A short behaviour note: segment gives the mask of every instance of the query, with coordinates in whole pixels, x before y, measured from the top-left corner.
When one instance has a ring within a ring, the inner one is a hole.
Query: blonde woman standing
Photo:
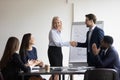
[[[59,67],[63,65],[62,60],[63,62],[62,48],[64,46],[68,46],[72,45],[72,42],[63,42],[61,37],[62,23],[62,22],[58,16],[54,16],[56,17],[53,17],[52,23],[52,27],[49,33],[49,41],[48,56],[50,64],[50,66],[55,67],[59,66]],[[54,78],[54,80],[57,80],[55,78],[59,79],[58,78],[58,76],[57,74]]]
[[[49,33],[49,41],[48,56],[50,64],[50,66],[62,66],[62,62],[63,58],[62,51],[61,47],[64,46],[70,46],[70,42],[63,42],[61,36],[62,23],[59,17],[58,16],[54,16],[56,17],[53,17],[52,23],[52,27]]]

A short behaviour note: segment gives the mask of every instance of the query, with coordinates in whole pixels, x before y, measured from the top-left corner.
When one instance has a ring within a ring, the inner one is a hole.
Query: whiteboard
[[[72,23],[71,34],[71,41],[75,41],[84,43],[86,40],[86,34],[89,28],[87,28],[85,22],[74,22]],[[87,55],[86,51],[87,49],[86,48],[76,47],[72,47],[70,48],[69,57],[69,64],[74,63],[86,63],[87,61]],[[97,20],[96,25],[102,29],[103,29],[103,21],[98,21]]]

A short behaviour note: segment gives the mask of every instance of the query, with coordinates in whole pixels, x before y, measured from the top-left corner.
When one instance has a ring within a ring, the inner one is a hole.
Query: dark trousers
[[[53,46],[49,46],[48,51],[48,56],[50,64],[50,66],[62,66],[63,57],[62,52],[62,48],[60,47]]]

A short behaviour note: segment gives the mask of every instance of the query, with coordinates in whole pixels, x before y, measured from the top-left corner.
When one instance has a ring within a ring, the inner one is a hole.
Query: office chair
[[[98,69],[88,70],[86,71],[84,76],[84,80],[119,80],[119,77],[117,71],[115,69],[101,68],[96,68]]]
[[[0,80],[4,80],[3,77],[1,70],[0,73]]]

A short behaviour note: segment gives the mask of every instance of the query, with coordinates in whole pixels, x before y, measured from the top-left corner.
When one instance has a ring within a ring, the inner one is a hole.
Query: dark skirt
[[[57,67],[62,66],[63,57],[62,52],[62,48],[60,47],[53,46],[49,46],[48,51],[48,56],[50,64],[50,66],[54,67],[54,66],[56,67],[59,66]]]

